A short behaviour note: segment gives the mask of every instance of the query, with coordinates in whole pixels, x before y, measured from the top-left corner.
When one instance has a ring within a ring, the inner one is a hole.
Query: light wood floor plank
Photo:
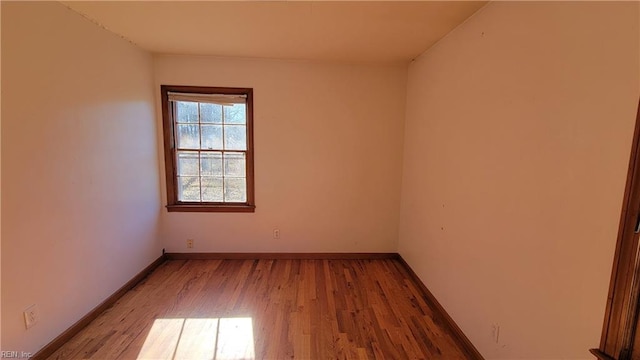
[[[401,264],[395,259],[365,260],[173,260],[167,261],[51,356],[49,359],[340,359],[465,359],[464,353]]]

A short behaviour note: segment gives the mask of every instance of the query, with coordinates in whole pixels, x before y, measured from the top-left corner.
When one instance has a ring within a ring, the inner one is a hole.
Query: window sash
[[[202,149],[202,132],[201,128],[202,124],[209,125],[213,125],[210,123],[202,123],[200,117],[200,105],[201,101],[191,101],[198,103],[198,122],[188,123],[183,123],[197,125],[200,127],[198,138],[198,148],[182,148],[178,146],[178,141],[174,140],[174,153],[175,171],[176,203],[183,203],[206,204],[228,204],[247,203],[248,199],[248,185],[247,177],[249,164],[247,160],[248,136],[248,127],[246,123],[242,125],[245,129],[245,150],[241,150],[227,149],[225,141],[225,127],[230,126],[240,126],[235,124],[225,124],[225,110],[222,111],[222,120],[220,124],[214,124],[222,127],[222,148]],[[226,176],[224,169],[220,177],[222,180],[222,201],[218,202],[214,201],[203,201],[203,189],[201,169],[201,153],[208,153],[222,153],[223,169],[224,167],[224,153],[243,153],[245,161],[245,176],[241,177]],[[179,175],[179,154],[186,152],[198,152],[198,175]],[[200,200],[180,200],[181,188],[180,180],[184,177],[198,177],[199,196]],[[234,179],[244,179],[244,189],[245,201],[228,201],[225,199],[226,195],[226,183],[225,179]],[[174,139],[178,139],[177,138],[179,133],[178,127],[181,123],[177,122],[177,108],[176,103],[183,100],[171,100],[171,93],[169,93],[170,105],[172,110]],[[184,98],[192,98],[190,93]],[[194,99],[203,94],[195,94]],[[228,95],[229,98],[237,95]],[[218,104],[224,106],[228,104]]]
[[[176,149],[174,159],[176,165],[175,169],[176,187],[176,200],[178,203],[195,204],[244,204],[249,201],[248,164],[248,151],[226,150],[208,150]],[[203,201],[203,187],[202,178],[218,178],[222,180],[222,201]],[[221,154],[221,165],[222,167],[220,175],[202,175],[202,153],[217,153]],[[192,200],[180,200],[180,178],[198,178],[199,197],[200,201]],[[226,179],[241,179],[245,181],[244,189],[245,201],[226,201]],[[244,176],[230,175],[226,173],[226,153],[233,154],[243,154],[242,158],[245,163]],[[182,153],[197,153],[197,174],[179,175],[180,162],[179,155]]]

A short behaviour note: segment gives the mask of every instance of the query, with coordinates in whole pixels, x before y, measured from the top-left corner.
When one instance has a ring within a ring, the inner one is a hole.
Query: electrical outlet
[[[37,305],[33,304],[26,309],[24,311],[25,328],[28,329],[35,325],[39,320],[39,310]]]
[[[492,324],[491,329],[492,340],[497,344],[499,343],[500,328],[499,324]]]
[[[276,228],[276,229],[273,230],[273,238],[275,239],[279,239],[280,237],[280,230]]]
[[[187,239],[186,242],[186,247],[190,249],[194,247],[194,240],[192,239]]]

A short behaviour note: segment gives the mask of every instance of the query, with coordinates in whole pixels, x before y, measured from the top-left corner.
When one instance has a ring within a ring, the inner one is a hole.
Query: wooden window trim
[[[163,132],[167,203],[166,207],[168,212],[255,212],[254,174],[253,116],[253,88],[245,88],[213,87],[170,85],[161,85],[161,97]],[[243,203],[213,202],[182,202],[177,199],[177,181],[176,144],[174,136],[174,123],[168,96],[169,92],[213,94],[246,95],[247,117],[246,183],[247,187],[247,201]]]

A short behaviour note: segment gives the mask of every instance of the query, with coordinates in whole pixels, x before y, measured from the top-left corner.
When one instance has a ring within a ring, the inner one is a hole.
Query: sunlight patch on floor
[[[239,317],[237,318],[178,318],[156,319],[138,355],[137,360],[181,359],[240,360],[255,360],[252,317]]]

